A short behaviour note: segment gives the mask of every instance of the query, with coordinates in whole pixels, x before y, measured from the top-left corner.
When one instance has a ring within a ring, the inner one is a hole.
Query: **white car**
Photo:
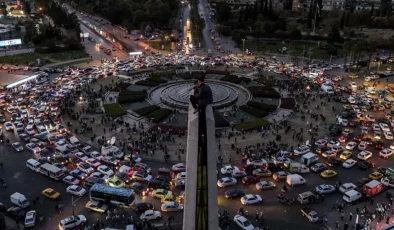
[[[221,171],[221,172],[223,175],[230,174],[235,170],[239,170],[239,168],[234,166],[228,165],[224,166],[223,166],[220,171]]]
[[[85,162],[89,159],[85,154],[81,152],[77,152],[76,154],[75,152],[75,156],[81,160],[81,161]]]
[[[94,151],[91,146],[87,146],[85,147],[84,147],[82,151],[87,155],[89,155]]]
[[[320,185],[315,188],[316,192],[316,193],[321,194],[328,194],[334,192],[336,190],[334,186],[333,185],[323,184],[321,185]]]
[[[34,143],[28,143],[27,145],[26,143],[26,148],[28,149],[34,153],[38,153],[42,150]]]
[[[394,120],[390,120],[390,123],[391,127],[394,127]]]
[[[14,142],[16,143],[12,143],[12,147],[16,150],[14,151],[20,152],[24,150],[23,146],[18,142]]]
[[[90,155],[91,157],[97,159],[99,161],[101,161],[103,157],[102,154],[96,151],[93,151]]]
[[[161,219],[161,212],[159,211],[150,210],[146,210],[142,215],[141,213],[140,219],[144,221],[156,220]]]
[[[104,165],[100,165],[97,169],[97,171],[104,174],[108,176],[112,176],[114,174],[113,170],[111,170],[108,166]]]
[[[379,152],[379,156],[383,158],[387,158],[391,156],[392,154],[393,156],[394,151],[390,149],[383,149],[383,150]]]
[[[145,182],[149,182],[152,178],[152,176],[147,173],[138,171],[134,171],[134,172],[131,178],[133,180]]]
[[[24,130],[24,126],[23,123],[17,123],[15,124],[16,128],[17,133],[18,132],[22,132]]]
[[[355,184],[351,183],[346,183],[342,184],[339,188],[339,191],[343,193],[347,193],[346,192],[357,188],[357,186]]]
[[[356,165],[357,163],[357,161],[352,159],[348,159],[344,162],[343,162],[342,166],[345,168],[350,168]]]
[[[380,131],[380,126],[378,124],[374,124],[373,123],[372,128],[374,132],[376,131]]]
[[[357,88],[357,83],[353,82],[351,82],[351,87],[356,88]]]
[[[95,172],[91,173],[89,177],[99,178],[104,179],[104,180],[109,178],[109,176],[104,174],[100,172]]]
[[[255,228],[248,219],[247,220],[244,216],[240,215],[235,215],[233,221],[243,230],[254,230]]]
[[[347,144],[345,148],[348,150],[353,150],[357,144],[357,143],[352,141],[348,143]]]
[[[62,180],[65,184],[72,185],[77,185],[81,182],[79,180],[74,177],[69,175],[69,176],[64,177]]]
[[[67,187],[66,192],[71,194],[74,195],[79,196],[83,196],[86,192],[87,191],[83,188],[77,185],[69,185],[71,186]]]
[[[25,216],[25,222],[24,226],[25,228],[34,227],[36,223],[36,211],[32,210],[32,211],[27,212]]]
[[[384,123],[380,123],[379,125],[382,130],[385,131],[390,131],[390,129],[389,125],[388,125]]]
[[[231,174],[232,177],[235,178],[242,178],[246,176],[247,176],[246,172],[238,170],[234,170]]]
[[[327,143],[327,147],[332,148],[335,146],[339,146],[340,144],[340,142],[335,140],[332,140]]]
[[[294,155],[297,156],[303,155],[309,152],[310,151],[310,147],[307,145],[303,145],[299,147],[294,150]]]
[[[63,140],[59,140],[57,141],[53,144],[57,147],[65,146],[66,144],[67,143]]]
[[[248,194],[244,196],[241,199],[241,203],[244,205],[255,204],[260,203],[262,202],[262,198],[258,195]]]
[[[27,134],[32,135],[34,135],[36,133],[32,125],[28,125],[25,130]]]
[[[255,159],[248,159],[247,162],[248,165],[253,165],[261,167],[268,164],[267,163],[265,160]]]
[[[101,164],[97,159],[93,158],[90,158],[86,160],[86,163],[95,168],[101,165]]]
[[[225,187],[237,184],[237,180],[235,178],[229,177],[225,177],[223,178],[218,180],[217,183],[218,187]]]
[[[365,150],[367,147],[367,143],[365,141],[361,141],[358,146],[358,149],[361,150]]]
[[[89,174],[95,171],[94,170],[89,164],[88,164],[84,162],[80,162],[82,163],[78,163],[77,166],[78,169],[87,174]]]
[[[67,230],[75,227],[78,226],[85,224],[86,222],[87,221],[85,216],[81,215],[76,215],[78,216],[71,216],[64,219],[60,221],[59,226],[59,230]]]
[[[375,122],[375,119],[373,115],[369,114],[367,114],[366,117],[367,120],[373,122]]]
[[[385,131],[383,132],[386,139],[389,140],[393,140],[393,134],[389,131]]]
[[[98,201],[89,201],[85,206],[87,209],[101,213],[105,213],[108,209],[108,206],[107,205],[102,203]]]
[[[394,144],[393,142],[390,146],[390,149],[394,150]]]
[[[357,157],[358,159],[363,160],[367,160],[371,158],[373,154],[369,151],[364,151],[366,150],[362,151],[357,155]]]
[[[14,127],[12,123],[13,122],[6,122],[5,125],[5,129],[8,131],[10,131],[14,129]]]
[[[186,171],[186,165],[183,163],[178,163],[172,166],[172,171],[178,172],[182,171]]]
[[[362,126],[361,129],[361,133],[365,134],[368,133],[369,128],[365,126]]]

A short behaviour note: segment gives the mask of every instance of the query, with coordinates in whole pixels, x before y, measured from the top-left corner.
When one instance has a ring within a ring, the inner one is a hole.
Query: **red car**
[[[243,177],[242,180],[242,184],[246,185],[253,184],[260,182],[260,179],[258,177],[252,176],[245,176],[247,177]]]

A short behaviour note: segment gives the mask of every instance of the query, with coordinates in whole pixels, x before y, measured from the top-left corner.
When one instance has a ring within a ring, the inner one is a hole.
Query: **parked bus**
[[[39,167],[39,171],[40,173],[56,180],[59,180],[63,178],[64,176],[64,172],[59,168],[53,165],[46,163]]]
[[[127,208],[131,207],[133,204],[135,199],[133,190],[125,188],[116,188],[103,184],[95,184],[91,187],[90,192],[90,199],[104,202],[108,204],[113,204],[113,205]]]

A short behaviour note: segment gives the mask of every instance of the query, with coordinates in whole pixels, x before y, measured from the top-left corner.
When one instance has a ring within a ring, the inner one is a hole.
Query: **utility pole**
[[[75,216],[74,208],[75,204],[81,197],[77,198],[74,202],[74,196],[72,196],[72,208],[73,216]]]
[[[302,58],[302,62],[301,66],[303,67],[304,60],[305,52],[305,44],[303,47]]]
[[[314,3],[315,5],[316,3],[315,12],[314,20],[313,27],[313,35],[315,35],[316,26],[317,18],[317,13],[319,8],[315,0]]]

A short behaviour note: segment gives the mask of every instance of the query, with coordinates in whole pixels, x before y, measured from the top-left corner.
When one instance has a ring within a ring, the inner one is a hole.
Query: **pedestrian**
[[[34,198],[32,202],[35,207],[36,205],[36,200]]]
[[[259,213],[256,213],[256,222],[260,221],[259,220]]]
[[[356,214],[359,214],[359,207],[357,207],[356,210]]]
[[[387,224],[391,223],[390,222],[390,216],[387,216],[386,223]]]
[[[19,224],[19,220],[18,217],[15,221],[18,229],[20,228]]]
[[[350,213],[349,216],[349,221],[352,221],[352,213]]]
[[[344,226],[344,230],[347,230],[348,228],[348,223],[345,223]]]
[[[336,221],[336,229],[340,228],[339,227],[339,221]]]
[[[341,221],[344,221],[344,217],[345,215],[343,211],[341,213]]]
[[[0,168],[3,170],[4,169],[3,162],[0,162]]]

